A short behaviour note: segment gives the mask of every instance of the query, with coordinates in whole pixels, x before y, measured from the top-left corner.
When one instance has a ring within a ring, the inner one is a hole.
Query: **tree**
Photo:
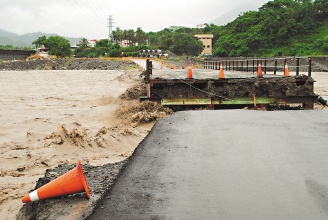
[[[37,46],[36,47],[43,45],[48,49],[49,49],[48,53],[51,55],[54,55],[62,57],[69,56],[72,54],[71,46],[69,41],[66,39],[62,37],[58,36],[50,36],[47,40],[47,37],[46,36],[42,36],[37,39],[38,40],[33,41],[32,45],[33,44]]]
[[[39,46],[45,45],[46,41],[47,41],[47,37],[43,35],[43,36],[40,37],[36,40],[31,43],[37,47],[35,48],[41,47]]]
[[[96,42],[96,47],[108,47],[108,42],[109,44],[108,39],[101,39],[100,41]]]
[[[51,36],[44,42],[44,46],[49,49],[49,54],[58,56],[63,57],[70,56],[72,52],[70,46],[70,42],[66,39],[62,37],[58,36]]]
[[[160,36],[159,41],[160,39],[160,44],[159,46],[164,50],[168,50],[173,44],[174,46],[174,38],[172,34],[166,34],[168,35],[164,35]]]
[[[118,26],[114,32],[113,30],[113,43],[121,42],[123,39],[123,32]]]
[[[204,47],[202,42],[196,37],[189,34],[183,33],[176,33],[174,37],[174,46],[173,44],[170,48],[170,50],[178,55],[188,55],[197,56],[203,51]]]
[[[89,43],[87,39],[86,38],[82,38],[79,44],[79,47],[74,50],[74,52],[75,56],[80,57],[85,57],[87,53],[86,52],[89,48]]]
[[[139,46],[140,45],[145,44],[147,37],[146,33],[139,27],[138,27],[135,33],[135,39]]]
[[[89,47],[89,43],[87,39],[86,38],[82,38],[80,42],[79,48],[80,46],[81,49],[85,49]]]
[[[321,18],[326,18],[327,20],[328,12],[328,1],[326,0],[315,0],[314,5],[316,15]]]
[[[328,22],[328,0],[270,0],[257,11],[251,11],[240,14],[235,20],[224,26],[211,27],[209,24],[202,31],[214,34],[217,38],[214,39],[213,55],[218,56],[275,56],[281,54],[288,56],[319,54],[324,54],[324,45],[323,40],[325,39]]]
[[[133,29],[129,29],[126,34],[126,40],[128,41],[128,45],[130,46],[134,46],[136,41],[135,32]]]
[[[147,39],[148,37],[147,41],[149,46],[158,46],[160,45],[159,34],[156,32],[149,32],[147,35]]]

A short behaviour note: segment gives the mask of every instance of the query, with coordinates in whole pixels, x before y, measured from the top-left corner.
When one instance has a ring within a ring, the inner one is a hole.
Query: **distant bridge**
[[[33,50],[10,50],[0,49],[0,59],[7,60],[14,60],[25,59],[29,56],[35,53],[35,51]]]

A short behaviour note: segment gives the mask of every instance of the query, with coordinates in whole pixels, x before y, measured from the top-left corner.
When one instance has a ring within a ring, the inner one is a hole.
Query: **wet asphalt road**
[[[180,112],[157,123],[146,139],[140,144],[123,173],[118,179],[110,192],[105,196],[105,200],[89,219],[244,219],[328,219],[328,111],[281,111],[271,112],[263,111],[223,110],[221,111],[196,111]]]

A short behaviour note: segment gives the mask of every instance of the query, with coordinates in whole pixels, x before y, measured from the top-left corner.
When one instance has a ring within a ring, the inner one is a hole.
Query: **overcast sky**
[[[107,21],[110,14],[115,21],[114,28],[119,27],[122,29],[135,29],[140,26],[145,32],[154,31],[158,31],[171,26],[181,26],[194,27],[199,24],[207,23],[235,9],[240,9],[243,13],[243,9],[248,10],[252,9],[256,10],[270,0],[114,0],[11,0],[0,0],[0,29],[16,33],[20,35],[33,32],[55,33],[67,37],[85,37],[89,39],[94,38],[107,38],[108,34]]]

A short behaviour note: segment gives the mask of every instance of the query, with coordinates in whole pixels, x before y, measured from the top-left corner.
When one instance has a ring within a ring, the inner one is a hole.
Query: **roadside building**
[[[88,40],[88,46],[91,47],[95,47],[96,43],[100,40],[94,39],[90,40]]]
[[[211,56],[212,54],[212,44],[213,34],[199,34],[194,36],[198,38],[203,42],[204,48],[204,49],[201,54],[202,55],[207,56]]]

